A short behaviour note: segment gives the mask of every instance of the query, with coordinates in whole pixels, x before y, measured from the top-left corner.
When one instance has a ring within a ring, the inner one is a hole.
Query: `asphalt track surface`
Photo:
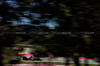
[[[75,66],[73,65],[55,65],[43,64],[7,64],[3,66]],[[84,58],[80,58],[80,63],[85,63],[84,60],[88,60],[88,63],[86,64],[91,64],[100,65],[100,63],[96,62],[99,61],[100,61],[100,60],[96,59],[92,59]],[[52,62],[59,62],[57,61],[61,62],[64,62],[65,64],[65,59],[63,58],[56,58],[52,59]],[[44,57],[45,60],[40,61],[43,62],[48,62],[48,57],[47,59],[45,58]],[[71,58],[69,63],[74,63],[74,62]],[[30,61],[23,61],[26,62],[32,62]],[[36,62],[38,62],[37,60]],[[34,62],[35,62],[35,61],[34,60]]]
[[[73,65],[53,65],[41,64],[8,64],[4,66],[75,66]]]

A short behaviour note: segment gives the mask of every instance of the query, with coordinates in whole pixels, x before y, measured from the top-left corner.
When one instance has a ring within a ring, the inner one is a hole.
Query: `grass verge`
[[[58,62],[40,62],[42,61],[38,62],[33,62],[35,61],[31,62],[20,62],[20,64],[44,64],[57,65],[66,65],[66,63]],[[90,66],[97,66],[99,65],[93,64],[87,64]],[[69,65],[76,65],[74,63],[70,63]],[[85,66],[85,64],[80,64],[81,66]]]

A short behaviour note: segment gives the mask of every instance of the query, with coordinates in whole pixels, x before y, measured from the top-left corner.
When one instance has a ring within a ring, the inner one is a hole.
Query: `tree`
[[[52,1],[54,0],[48,0],[47,2],[43,2],[40,0],[26,0],[22,1],[16,0],[12,2],[10,1],[4,1],[2,5],[1,3],[0,10],[0,15],[2,18],[0,23],[1,27],[0,28],[5,27],[5,25],[7,25],[8,27],[7,28],[6,26],[7,30],[3,30],[1,31],[5,33],[13,31],[19,31],[19,30],[12,29],[14,30],[9,29],[7,29],[13,26],[9,26],[8,25],[8,23],[12,22],[13,23],[23,23],[28,22],[29,25],[27,26],[24,24],[17,27],[16,29],[20,29],[20,31],[27,31],[25,32],[38,31],[47,31],[62,32],[71,32],[76,31],[74,32],[80,31],[78,32],[83,31],[82,34],[78,35],[74,34],[67,34],[67,36],[54,36],[54,38],[57,38],[57,40],[52,40],[52,38],[51,38],[47,40],[51,40],[48,43],[46,40],[46,39],[40,38],[45,36],[37,35],[19,35],[17,36],[21,36],[21,40],[18,41],[26,41],[31,39],[35,39],[31,42],[34,43],[38,43],[38,44],[42,42],[43,43],[47,43],[51,44],[52,43],[59,44],[58,49],[63,47],[66,47],[63,50],[60,49],[59,51],[61,52],[62,51],[65,53],[64,50],[68,50],[68,52],[72,53],[74,56],[73,52],[74,53],[82,54],[78,49],[80,49],[84,51],[82,51],[84,55],[85,53],[86,55],[85,51],[83,49],[87,47],[87,46],[90,47],[86,49],[92,48],[92,44],[91,41],[92,40],[98,43],[99,43],[99,41],[94,39],[94,36],[90,37],[90,38],[85,36],[83,32],[86,31],[96,31],[100,30],[98,22],[100,21],[99,17],[100,17],[98,14],[99,12],[98,8],[100,7],[98,4],[100,4],[98,1],[90,1],[92,0],[85,1],[87,0],[83,1],[77,0],[78,1],[72,0],[58,0]],[[44,24],[48,24],[48,22],[51,23],[50,20],[52,20],[52,22],[56,21],[59,25],[59,26],[52,30],[48,29]],[[7,38],[9,38],[13,39],[13,41],[9,40],[11,39],[8,40],[12,42],[10,43],[9,41],[9,44],[13,43],[14,39],[17,39],[13,36],[4,36],[4,34],[1,34],[0,36],[2,37],[1,39],[2,45],[6,46],[4,41],[8,41]],[[76,60],[75,59],[76,65],[79,65],[77,61],[78,60],[78,56]],[[65,42],[64,44],[68,43],[67,44],[62,46],[62,41]],[[52,50],[56,47],[52,47],[54,48],[50,48],[50,50]],[[26,26],[22,29],[22,27],[23,25]],[[79,36],[76,38],[74,38],[74,36]],[[82,47],[83,46],[85,47],[81,49],[80,47]],[[11,4],[11,3],[15,3],[16,4]],[[66,40],[69,40],[67,43]],[[79,44],[83,43],[82,44],[82,46]],[[62,39],[58,39],[59,38],[57,37],[61,38]],[[70,49],[75,48],[72,50]],[[33,4],[34,2],[35,4],[35,5]],[[98,46],[98,44],[95,45]],[[17,6],[12,6],[15,5]],[[91,44],[91,45],[87,45],[90,44]],[[69,46],[67,47],[64,46]],[[31,23],[31,27],[30,25]],[[72,46],[71,44],[72,42]],[[56,52],[55,50],[54,52]],[[67,53],[66,55],[68,55]],[[42,8],[44,9],[41,9]],[[18,28],[19,27],[21,28]],[[40,40],[41,39],[43,40]],[[1,49],[2,51],[2,48]],[[91,53],[92,55],[92,52]]]

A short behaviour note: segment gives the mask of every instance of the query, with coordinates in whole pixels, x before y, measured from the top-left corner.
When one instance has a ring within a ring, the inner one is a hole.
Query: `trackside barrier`
[[[100,61],[100,59],[88,58],[83,57],[79,57],[79,59],[83,59],[92,60],[96,60]],[[20,54],[18,55],[29,56],[34,56],[34,54]],[[69,57],[57,56],[57,57],[62,58],[71,58],[73,57]],[[54,55],[48,55],[48,57],[55,57]]]

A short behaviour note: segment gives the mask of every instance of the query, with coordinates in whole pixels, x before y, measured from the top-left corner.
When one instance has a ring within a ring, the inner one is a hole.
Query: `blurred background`
[[[100,36],[99,32],[100,28],[100,4],[99,0],[52,0],[0,0],[0,65],[3,66],[11,64],[13,66],[19,64],[19,65],[20,66],[20,64],[34,64],[31,66],[37,66],[35,65],[41,66],[41,63],[43,66],[47,65],[51,65],[51,66],[55,65],[75,66],[100,66],[99,61],[100,63],[100,51],[99,53],[100,47]],[[32,65],[27,65],[30,66]]]

